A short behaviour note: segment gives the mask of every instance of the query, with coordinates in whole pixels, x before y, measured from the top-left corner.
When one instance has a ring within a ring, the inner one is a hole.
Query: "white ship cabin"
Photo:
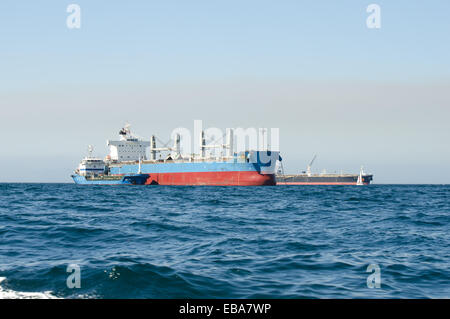
[[[80,175],[85,176],[90,175],[103,174],[105,171],[105,163],[102,159],[87,157],[85,157],[80,163],[78,167],[79,176]]]
[[[105,163],[102,159],[93,157],[92,156],[93,147],[90,145],[88,149],[89,155],[82,159],[77,169],[77,173],[80,175],[85,176],[91,175],[102,174],[105,172]]]
[[[133,134],[131,132],[129,128],[129,123],[125,127],[120,130],[119,134],[121,139],[117,141],[108,140],[106,145],[110,148],[110,153],[108,157],[108,160],[119,162],[129,161],[133,161],[146,160],[146,150],[150,145],[150,141],[144,141]]]

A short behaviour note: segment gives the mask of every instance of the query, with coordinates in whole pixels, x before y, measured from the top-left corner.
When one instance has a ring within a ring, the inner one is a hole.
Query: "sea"
[[[450,185],[299,186],[248,187],[168,186],[93,186],[69,184],[38,184],[2,183],[0,187],[0,298],[450,298]]]

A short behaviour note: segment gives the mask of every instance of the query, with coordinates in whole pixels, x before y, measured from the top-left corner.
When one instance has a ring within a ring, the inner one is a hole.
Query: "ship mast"
[[[139,161],[138,170],[138,174],[141,174],[142,173],[141,168],[141,156],[139,156]]]
[[[199,154],[192,154],[192,158],[204,160],[211,158],[210,156],[207,156],[207,150],[221,148],[225,154],[225,158],[232,158],[234,154],[234,133],[233,129],[227,129],[226,138],[226,144],[220,143],[219,145],[216,140],[211,143],[213,144],[206,144],[207,137],[205,131],[201,131],[199,138],[200,151]],[[157,152],[163,152],[165,151],[172,152],[171,156],[175,159],[183,159],[181,152],[181,134],[176,134],[173,139],[174,142],[173,147],[168,146],[164,147],[156,147],[156,141],[157,137],[154,135],[151,136],[150,148],[151,160],[155,161]],[[164,143],[158,139],[160,143]]]
[[[88,157],[86,158],[92,158],[93,149],[94,149],[92,145],[88,145]]]
[[[364,185],[363,180],[363,166],[361,166],[360,172],[357,180],[357,184],[355,184],[359,186]]]

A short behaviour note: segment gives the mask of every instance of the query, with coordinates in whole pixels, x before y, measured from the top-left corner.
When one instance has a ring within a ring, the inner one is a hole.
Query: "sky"
[[[70,182],[70,175],[86,152],[88,144],[92,144],[98,157],[107,155],[106,139],[117,139],[117,132],[127,120],[139,135],[148,138],[153,134],[166,141],[177,126],[193,129],[194,120],[202,120],[204,127],[275,127],[280,129],[280,148],[287,174],[302,171],[314,155],[318,154],[312,171],[358,172],[361,165],[374,176],[374,183],[450,183],[450,58],[450,34],[450,1],[362,1],[358,0],[330,1],[203,0],[125,1],[45,1],[1,0],[0,5],[0,123],[3,131],[0,158],[0,182]],[[81,9],[81,29],[69,29],[66,24],[68,4],[77,3]],[[377,3],[381,9],[381,29],[369,29],[366,24],[368,4]]]

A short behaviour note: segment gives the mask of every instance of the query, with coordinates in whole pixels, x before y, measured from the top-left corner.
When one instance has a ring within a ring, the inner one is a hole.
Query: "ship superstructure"
[[[107,146],[109,146],[110,152],[108,160],[120,162],[131,161],[135,161],[140,159],[145,160],[146,158],[146,148],[150,146],[150,141],[145,141],[132,134],[130,129],[130,125],[126,124],[124,128],[121,129],[119,133],[120,139],[115,141],[113,140],[107,140]]]
[[[82,159],[76,171],[79,175],[83,176],[87,176],[92,175],[101,174],[105,172],[105,164],[104,160],[92,156],[93,148],[90,144],[88,150],[88,155]]]
[[[107,160],[105,160],[92,156],[93,147],[89,145],[88,151],[88,155],[82,159],[80,163],[72,176],[75,183],[80,184],[109,185],[127,184],[134,185],[143,185],[147,180],[149,174],[143,174],[139,172],[115,176],[109,174],[108,169]]]

